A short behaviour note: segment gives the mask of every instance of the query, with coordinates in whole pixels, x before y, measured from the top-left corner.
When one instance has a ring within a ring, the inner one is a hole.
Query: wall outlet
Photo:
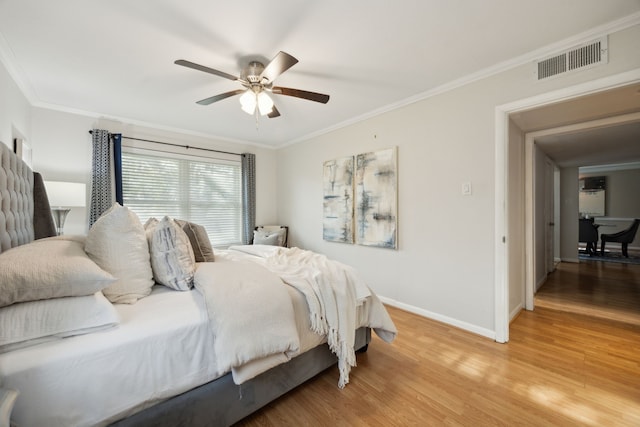
[[[462,195],[463,195],[467,196],[472,194],[472,187],[471,182],[464,182],[462,185]]]

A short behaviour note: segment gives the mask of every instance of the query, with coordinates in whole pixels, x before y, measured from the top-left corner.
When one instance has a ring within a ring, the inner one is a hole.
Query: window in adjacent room
[[[205,227],[213,246],[224,246],[241,243],[242,239],[241,166],[240,161],[224,160],[167,153],[124,149],[122,155],[122,169],[124,205],[133,210],[144,224],[149,217],[163,218],[166,214],[173,218],[192,221]]]

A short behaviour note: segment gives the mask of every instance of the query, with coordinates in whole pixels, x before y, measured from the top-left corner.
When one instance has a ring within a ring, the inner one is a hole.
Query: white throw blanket
[[[330,348],[337,356],[340,375],[338,386],[342,389],[349,381],[351,367],[357,366],[354,348],[355,340],[355,330],[361,326],[370,326],[384,341],[391,342],[397,333],[395,326],[380,301],[351,267],[330,259],[323,255],[297,248],[270,248],[246,246],[233,246],[228,249],[246,253],[259,257],[256,261],[262,264],[275,273],[286,283],[300,291],[305,297],[309,306],[311,326],[315,332],[326,336]],[[357,318],[357,306],[361,306],[360,318]]]
[[[252,363],[260,365],[265,358],[276,356],[280,363],[289,359],[298,353],[300,344],[294,318],[294,313],[291,299],[286,288],[277,276],[258,264],[248,261],[221,261],[217,262],[199,264],[195,274],[194,281],[196,289],[204,296],[210,323],[215,338],[214,347],[216,362],[221,369],[228,371]],[[268,369],[273,364],[266,364],[262,370]]]

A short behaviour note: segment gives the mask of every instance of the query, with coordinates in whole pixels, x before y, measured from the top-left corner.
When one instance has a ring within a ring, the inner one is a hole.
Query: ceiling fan
[[[328,95],[302,90],[283,87],[272,85],[275,79],[298,62],[298,60],[285,52],[280,51],[266,66],[257,61],[250,62],[247,67],[242,70],[239,77],[182,59],[176,60],[175,64],[201,71],[238,82],[245,88],[222,93],[196,102],[201,105],[208,105],[235,95],[241,95],[240,100],[242,110],[250,114],[266,115],[270,118],[281,116],[267,92],[300,98],[325,104],[330,100]]]

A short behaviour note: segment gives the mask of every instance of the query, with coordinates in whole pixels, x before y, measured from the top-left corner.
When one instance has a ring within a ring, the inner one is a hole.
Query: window
[[[178,155],[164,156],[160,153],[153,155],[136,151],[122,152],[123,201],[125,205],[136,213],[143,223],[151,217],[161,218],[168,215],[173,218],[189,220],[205,227],[213,246],[226,246],[242,242],[241,162]]]

